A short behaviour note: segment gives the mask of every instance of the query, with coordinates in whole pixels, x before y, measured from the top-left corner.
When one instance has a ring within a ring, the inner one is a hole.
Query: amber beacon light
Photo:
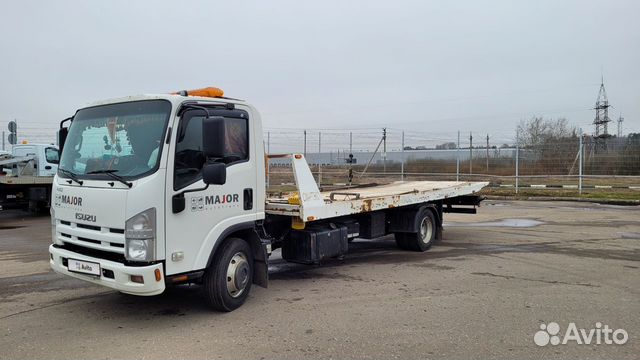
[[[204,88],[190,90],[183,90],[178,92],[172,93],[174,94],[184,96],[189,96],[212,97],[221,97],[225,94],[223,90],[215,87],[208,87]]]

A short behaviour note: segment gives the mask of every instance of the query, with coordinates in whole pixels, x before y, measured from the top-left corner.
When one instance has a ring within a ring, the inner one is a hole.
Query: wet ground
[[[0,212],[0,358],[426,358],[637,358],[640,347],[640,208],[564,202],[485,202],[477,215],[447,214],[444,240],[424,254],[397,250],[391,236],[377,241],[357,240],[349,245],[351,253],[343,260],[330,261],[319,267],[284,263],[275,253],[270,270],[270,289],[254,288],[247,303],[236,312],[225,314],[212,312],[202,303],[198,286],[182,286],[150,299],[128,296],[48,271],[49,217],[35,217],[16,212]],[[598,324],[627,331],[629,338],[625,345],[580,345],[575,342],[557,345],[537,346],[532,339],[542,324],[559,323],[562,336],[571,322],[588,332]]]

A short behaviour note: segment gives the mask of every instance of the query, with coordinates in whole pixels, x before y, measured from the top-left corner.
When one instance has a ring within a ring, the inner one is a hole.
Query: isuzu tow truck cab
[[[474,194],[487,183],[447,182],[404,182],[382,186],[323,193],[319,189],[302,154],[277,155],[291,159],[298,191],[287,197],[267,198],[262,124],[258,111],[246,102],[225,97],[219,88],[206,88],[166,95],[140,95],[98,102],[77,111],[73,117],[62,121],[58,135],[61,151],[59,168],[53,183],[51,266],[57,272],[130,294],[147,296],[161,294],[169,284],[201,283],[206,301],[216,310],[232,311],[244,303],[253,284],[266,287],[268,280],[268,259],[271,251],[281,247],[284,260],[302,263],[318,263],[325,259],[345,255],[348,250],[348,240],[356,237],[375,238],[394,232],[398,247],[425,252],[442,233],[442,215],[448,211],[474,212],[481,199]]]

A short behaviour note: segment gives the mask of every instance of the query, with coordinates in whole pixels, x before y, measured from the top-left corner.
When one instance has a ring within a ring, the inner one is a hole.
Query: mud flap
[[[268,266],[266,262],[259,260],[254,260],[254,266],[253,283],[260,286],[264,288],[268,288]]]
[[[264,288],[268,288],[268,263],[267,246],[270,245],[270,242],[261,241],[260,245],[254,247],[254,266],[253,283]]]
[[[439,224],[438,229],[436,233],[436,237],[435,240],[437,241],[441,241],[443,237],[443,233],[444,229],[442,225],[440,225]]]

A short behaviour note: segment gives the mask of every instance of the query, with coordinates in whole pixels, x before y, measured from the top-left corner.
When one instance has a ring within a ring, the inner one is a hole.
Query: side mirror
[[[64,127],[59,129],[58,132],[57,136],[59,152],[61,154],[63,150],[64,144],[66,140],[68,133],[68,128]]]
[[[203,182],[208,185],[222,185],[226,183],[226,165],[223,163],[206,163],[203,167]]]
[[[225,155],[225,122],[223,117],[211,117],[203,119],[202,130],[202,135],[203,153],[206,158],[223,158]]]

